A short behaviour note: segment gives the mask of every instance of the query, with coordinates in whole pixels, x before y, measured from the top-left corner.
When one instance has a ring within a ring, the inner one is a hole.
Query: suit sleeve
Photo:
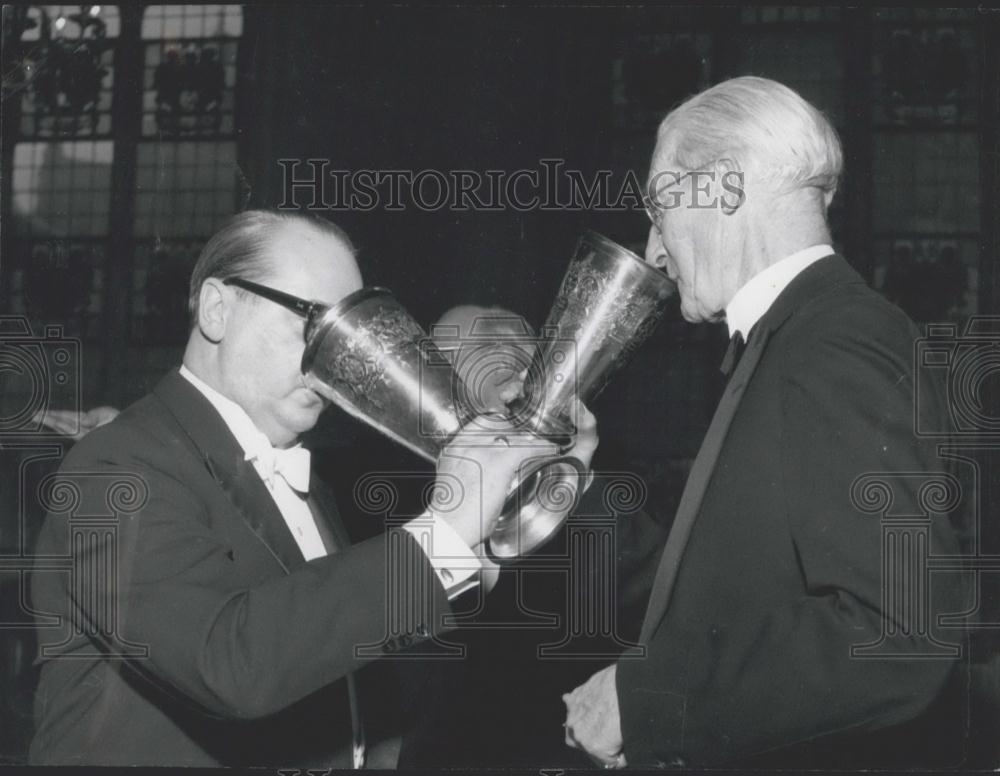
[[[912,331],[907,321],[873,305],[855,309],[856,319],[846,326],[841,318],[803,321],[802,346],[790,352],[782,368],[780,450],[760,452],[779,456],[787,531],[803,582],[802,594],[770,611],[755,624],[753,634],[734,644],[712,644],[713,649],[734,650],[717,664],[725,669],[697,679],[697,691],[680,696],[658,691],[656,657],[619,665],[618,686],[626,751],[654,752],[661,742],[686,762],[700,764],[747,756],[841,732],[874,730],[910,720],[927,708],[943,688],[956,658],[944,652],[933,659],[919,659],[928,646],[900,603],[890,604],[883,578],[883,521],[881,515],[858,509],[852,501],[852,486],[860,475],[889,472],[930,473],[944,468],[933,447],[914,437]],[[962,594],[957,578],[947,575],[931,575],[935,612],[960,612]],[[919,489],[926,480],[919,477],[893,479],[894,512],[920,515]],[[957,553],[957,539],[946,515],[929,519],[929,550],[940,555]],[[902,595],[920,595],[912,577],[891,576]],[[878,643],[878,650],[852,654],[852,646]],[[659,649],[685,649],[685,645],[662,644]]]
[[[105,650],[145,648],[147,656],[133,659],[131,665],[159,683],[165,682],[215,715],[252,719],[279,711],[384,653],[426,638],[441,629],[442,615],[450,611],[445,595],[421,548],[406,531],[396,529],[331,556],[314,560],[285,576],[265,578],[253,588],[240,583],[232,571],[232,552],[209,527],[211,517],[189,487],[146,461],[110,454],[76,457],[76,465],[65,467],[59,478],[79,491],[78,515],[107,513],[108,483],[115,475],[140,479],[148,492],[140,508],[116,521],[114,535],[92,533],[89,541],[74,541],[74,574],[59,582],[42,573],[34,585],[35,601],[50,611],[64,609],[75,629],[103,641]],[[49,533],[48,546],[58,546],[60,532],[70,530],[63,515],[50,515],[43,530]],[[88,584],[85,580],[111,580],[106,584]]]

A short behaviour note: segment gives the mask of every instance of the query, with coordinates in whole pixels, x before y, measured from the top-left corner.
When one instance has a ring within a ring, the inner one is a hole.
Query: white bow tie
[[[262,445],[256,454],[248,457],[255,465],[262,478],[269,487],[273,487],[275,474],[281,476],[290,487],[301,494],[307,494],[309,489],[311,453],[300,445],[286,449],[279,449]]]

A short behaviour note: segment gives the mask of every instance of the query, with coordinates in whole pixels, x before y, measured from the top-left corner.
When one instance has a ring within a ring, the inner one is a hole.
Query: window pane
[[[33,23],[30,29],[25,30],[21,37],[22,42],[36,42],[50,37],[55,39],[62,38],[73,39],[78,37],[81,27],[85,28],[89,36],[95,35],[99,27],[89,20],[98,19],[103,25],[103,34],[109,38],[118,37],[120,29],[120,20],[117,7],[102,5],[86,7],[86,12],[81,14],[81,5],[33,5],[26,9],[27,18]]]
[[[147,44],[145,64],[142,131],[144,136],[178,137],[191,136],[216,136],[232,134],[237,47],[237,42],[231,40],[179,42],[175,41]]]
[[[876,233],[882,235],[903,232],[976,232],[979,228],[979,147],[977,135],[972,132],[906,132],[876,132],[873,165],[873,226]]]
[[[18,130],[22,138],[108,136],[111,131],[111,95],[113,74],[114,40],[118,33],[118,13],[114,7],[94,6],[34,6],[22,13],[11,11],[5,18],[5,23],[20,25],[22,30],[13,59],[18,63],[12,74],[5,74],[5,83],[15,83],[21,92],[21,115]]]
[[[978,311],[978,272],[979,248],[977,239],[956,239],[901,235],[875,241],[874,284],[884,295],[903,309],[918,323],[930,323],[959,320]]]
[[[110,171],[114,144],[110,141],[76,141],[66,142],[18,143],[14,148],[12,221],[14,234],[47,238],[55,236],[99,236],[108,234],[108,213],[110,198]]]
[[[11,313],[28,316],[34,330],[39,331],[47,325],[61,325],[66,335],[95,341],[101,337],[100,320],[104,305],[104,286],[105,246],[103,240],[71,239],[18,239],[13,241],[14,264],[11,276],[9,301]]]
[[[136,237],[178,238],[209,237],[236,209],[237,180],[235,160],[235,145],[234,141],[218,142],[201,141],[197,143],[149,142],[139,144],[138,152],[136,219]]]
[[[979,68],[975,30],[970,27],[912,27],[893,24],[876,25],[873,70],[874,117],[877,124],[905,125],[975,125],[978,116]]]
[[[144,84],[142,134],[146,137],[232,137],[234,130],[234,90],[236,79],[237,38],[242,34],[242,8],[238,5],[200,5],[156,5],[148,7],[143,15],[142,38],[148,41],[144,56]]]
[[[181,344],[186,340],[189,329],[189,316],[187,308],[189,278],[202,246],[201,240],[144,240],[137,243],[135,259],[134,290],[132,296],[132,323],[130,333],[132,341],[153,344]]]
[[[776,30],[763,26],[749,29],[740,41],[739,71],[777,80],[795,90],[805,99],[824,112],[835,126],[842,125],[844,114],[844,58],[842,54],[842,32],[838,29],[821,28],[815,29],[807,27],[791,36],[786,29]]]
[[[631,35],[621,41],[618,47],[626,53],[612,61],[612,95],[616,128],[645,132],[655,128],[666,112],[678,102],[707,86],[711,55],[711,38],[707,35],[661,33]]]
[[[198,4],[196,5],[152,5],[144,13],[142,27],[142,38],[146,40],[156,40],[186,38],[239,37],[243,33],[243,19],[241,6],[234,4]]]

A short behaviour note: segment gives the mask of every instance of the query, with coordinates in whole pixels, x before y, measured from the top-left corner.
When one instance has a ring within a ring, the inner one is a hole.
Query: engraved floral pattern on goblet
[[[396,310],[384,306],[379,308],[369,318],[358,322],[358,328],[346,343],[344,351],[333,360],[330,371],[332,385],[343,394],[349,395],[357,406],[386,410],[385,396],[388,385],[385,363],[410,355],[407,351],[411,351],[415,357],[419,357],[418,342],[423,333],[419,326],[409,317]]]

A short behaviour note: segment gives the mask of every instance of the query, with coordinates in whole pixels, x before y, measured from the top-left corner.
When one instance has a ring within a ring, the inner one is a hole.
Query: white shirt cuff
[[[482,569],[482,565],[478,558],[458,534],[446,521],[430,512],[424,514],[406,523],[402,527],[412,535],[426,555],[443,587],[449,600],[454,598],[479,584],[479,574]]]

